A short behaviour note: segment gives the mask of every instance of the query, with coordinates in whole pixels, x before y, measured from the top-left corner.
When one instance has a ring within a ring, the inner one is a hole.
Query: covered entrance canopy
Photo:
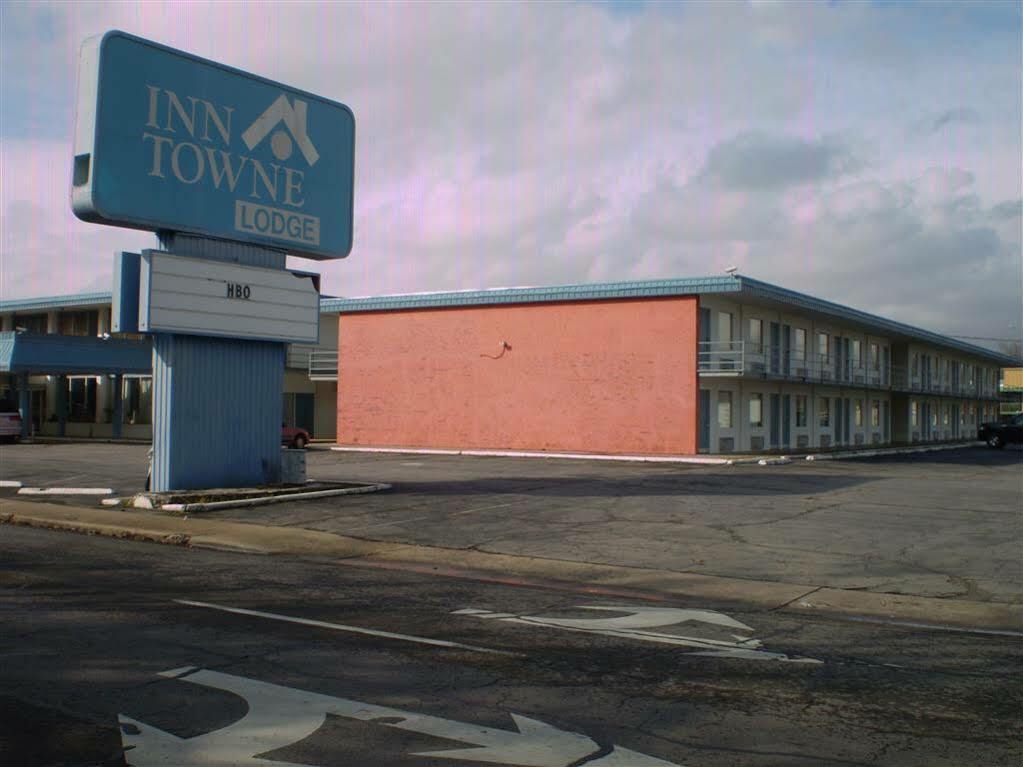
[[[60,434],[64,435],[67,417],[66,384],[64,377],[72,375],[114,375],[114,437],[120,437],[122,401],[121,382],[124,374],[151,374],[152,358],[151,346],[148,340],[132,340],[108,337],[76,336],[14,332],[0,332],[0,374],[10,374],[15,377],[22,419],[22,437],[27,437],[31,421],[31,400],[28,383],[28,375],[57,375],[62,383],[57,387],[58,399],[56,408]]]

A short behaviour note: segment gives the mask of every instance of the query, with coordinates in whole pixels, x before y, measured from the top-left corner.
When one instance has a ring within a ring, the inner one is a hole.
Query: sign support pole
[[[153,337],[153,445],[152,490],[157,492],[217,487],[246,487],[279,482],[281,473],[280,438],[285,352],[285,343],[158,333]],[[283,270],[287,261],[284,253],[274,249],[171,232],[157,233],[160,248],[177,255]]]

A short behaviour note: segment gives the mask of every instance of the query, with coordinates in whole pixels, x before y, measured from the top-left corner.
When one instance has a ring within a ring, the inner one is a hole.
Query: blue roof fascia
[[[321,300],[321,312],[357,313],[378,311],[558,302],[589,300],[606,300],[680,296],[712,293],[735,292],[740,289],[739,281],[731,277],[709,277],[680,279],[584,284],[543,287],[509,288],[350,298]]]
[[[0,372],[21,372],[39,374],[149,374],[152,367],[152,351],[150,342],[113,338],[105,339],[98,337],[2,332],[0,336]]]
[[[0,312],[22,312],[103,305],[111,303],[112,297],[110,291],[56,296],[0,301]]]
[[[995,362],[1003,366],[1015,366],[1019,360],[988,349],[892,320],[746,277],[739,277],[742,293],[774,301],[817,313],[834,317],[840,320],[874,327],[892,334],[903,336],[940,346],[948,347]]]

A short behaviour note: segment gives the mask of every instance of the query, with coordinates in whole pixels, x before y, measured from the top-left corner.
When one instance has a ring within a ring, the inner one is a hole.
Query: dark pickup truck
[[[1017,443],[1023,443],[1023,414],[1018,414],[1008,421],[987,423],[981,425],[978,432],[978,439],[985,441],[990,448],[1003,448],[1006,444]]]

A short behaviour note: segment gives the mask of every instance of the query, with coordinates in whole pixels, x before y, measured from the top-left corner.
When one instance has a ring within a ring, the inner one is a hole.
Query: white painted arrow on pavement
[[[467,744],[476,747],[416,753],[420,756],[531,767],[566,767],[600,751],[599,745],[584,735],[562,731],[541,721],[511,713],[517,731],[490,728],[286,687],[223,673],[187,667],[161,673],[163,677],[176,678],[237,694],[249,704],[246,715],[228,726],[191,738],[182,738],[121,715],[124,746],[130,750],[130,763],[136,767],[240,767],[249,764],[262,767],[291,767],[291,763],[263,759],[256,756],[299,742],[320,728],[328,714],[369,722]],[[587,763],[596,767],[683,767],[617,746],[609,754]]]
[[[619,612],[627,614],[608,618],[558,618],[497,612],[482,609],[468,608],[457,610],[453,614],[497,621],[547,627],[664,644],[696,648],[700,652],[692,652],[691,655],[750,660],[770,660],[818,665],[822,662],[815,659],[790,656],[761,649],[763,643],[754,637],[732,634],[731,640],[714,639],[651,631],[650,628],[661,628],[689,622],[698,622],[751,633],[752,628],[722,613],[705,610],[640,606],[606,605],[578,605],[575,609]]]

